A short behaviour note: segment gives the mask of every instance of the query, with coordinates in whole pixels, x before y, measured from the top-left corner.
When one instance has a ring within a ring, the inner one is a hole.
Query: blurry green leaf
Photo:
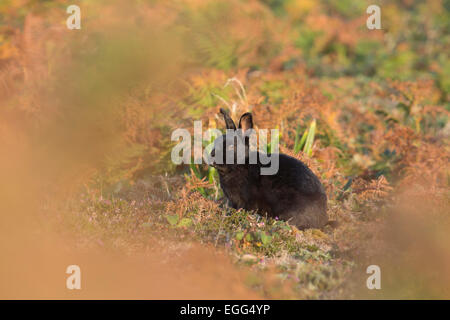
[[[314,119],[310,125],[309,130],[309,131],[307,134],[306,140],[303,151],[309,156],[311,156],[312,152],[312,148],[314,140],[316,127],[316,120]]]
[[[240,231],[236,233],[235,238],[240,241],[241,240],[242,240],[244,236],[244,232]]]
[[[261,241],[264,245],[268,245],[271,242],[272,238],[269,234],[268,236],[265,232],[260,232],[260,235]]]
[[[170,225],[171,224],[172,226],[176,225],[179,219],[178,215],[176,214],[172,215],[167,215],[166,218]]]
[[[300,125],[297,129],[294,146],[294,152],[297,153],[303,148],[307,137],[308,131],[309,130],[305,130],[305,131],[300,139]]]
[[[199,187],[201,188],[197,188],[195,189],[201,193],[203,197],[207,198],[208,197],[207,193],[203,187]]]
[[[177,227],[187,227],[191,226],[193,222],[191,218],[182,218],[178,224]]]
[[[208,170],[208,179],[211,184],[214,184],[215,181],[216,169],[212,167],[211,166]]]

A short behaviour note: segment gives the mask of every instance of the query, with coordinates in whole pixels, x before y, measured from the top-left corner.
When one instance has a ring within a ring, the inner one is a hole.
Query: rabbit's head
[[[244,113],[240,118],[237,129],[234,122],[225,110],[220,109],[220,112],[224,118],[226,125],[227,133],[217,138],[214,142],[214,147],[211,152],[210,157],[210,165],[221,171],[229,171],[235,166],[248,163],[249,154],[250,152],[249,141],[249,135],[251,134],[253,127],[253,122],[251,113]]]

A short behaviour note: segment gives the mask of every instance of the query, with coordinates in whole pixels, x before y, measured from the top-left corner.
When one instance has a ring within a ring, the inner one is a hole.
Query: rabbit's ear
[[[223,116],[226,124],[226,128],[236,130],[236,127],[234,122],[228,114],[224,109],[220,108],[220,112]]]
[[[247,112],[242,115],[239,121],[239,123],[238,128],[242,129],[243,133],[244,132],[249,129],[253,129],[253,125],[252,114]]]

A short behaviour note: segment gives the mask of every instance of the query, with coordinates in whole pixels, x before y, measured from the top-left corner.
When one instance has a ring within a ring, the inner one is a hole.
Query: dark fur
[[[248,140],[245,141],[246,155],[246,164],[212,164],[218,171],[220,179],[220,185],[226,198],[228,205],[236,209],[254,210],[272,217],[278,217],[289,222],[301,229],[308,228],[321,228],[328,222],[327,211],[327,198],[321,182],[305,164],[294,158],[284,154],[279,154],[279,169],[276,175],[260,175],[260,169],[263,165],[259,161],[255,164],[249,164],[248,158],[249,154]],[[237,130],[252,128],[253,124],[251,114],[247,113],[241,116]],[[230,142],[226,142],[225,135],[221,139],[217,139],[212,154],[213,156],[218,148],[226,149]],[[234,121],[221,109],[228,129],[235,129]]]

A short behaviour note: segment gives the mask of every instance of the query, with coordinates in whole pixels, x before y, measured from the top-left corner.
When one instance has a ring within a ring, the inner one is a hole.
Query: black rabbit
[[[328,222],[327,211],[327,198],[322,184],[313,172],[303,162],[284,154],[279,153],[279,165],[277,173],[270,175],[261,175],[261,168],[266,167],[261,160],[262,153],[256,151],[252,152],[249,146],[249,137],[245,133],[249,129],[253,128],[252,116],[249,112],[242,115],[237,129],[232,119],[222,108],[220,111],[224,118],[226,124],[226,128],[236,133],[236,138],[227,139],[227,134],[215,139],[213,151],[211,151],[209,164],[217,169],[220,180],[220,184],[228,205],[236,209],[254,210],[272,217],[278,217],[283,220],[288,221],[300,229],[311,228],[321,228]],[[233,164],[226,164],[226,152],[234,152],[234,159]],[[244,162],[237,162],[239,146],[246,152],[241,152]],[[257,161],[249,161],[252,156],[256,156]]]

